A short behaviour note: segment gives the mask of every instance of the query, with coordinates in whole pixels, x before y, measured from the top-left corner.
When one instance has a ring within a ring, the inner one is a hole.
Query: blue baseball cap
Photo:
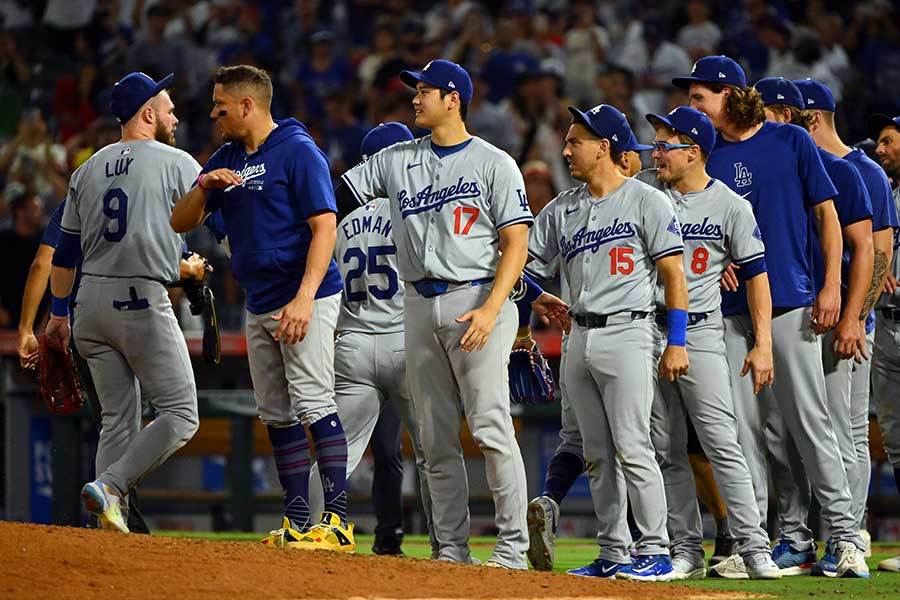
[[[803,111],[805,107],[804,97],[797,85],[791,81],[781,77],[770,77],[761,79],[754,85],[754,89],[759,93],[764,105],[781,104],[793,107]]]
[[[398,142],[414,140],[414,137],[406,125],[398,122],[388,122],[379,125],[368,132],[362,141],[360,151],[361,155],[366,158],[375,154],[379,151]]]
[[[110,103],[110,110],[120,124],[124,124],[130,120],[145,102],[169,86],[175,77],[172,72],[157,82],[142,72],[132,72],[127,75],[117,82],[112,91]]]
[[[672,83],[675,87],[687,89],[693,83],[717,83],[730,85],[743,88],[747,86],[746,76],[741,66],[735,60],[723,55],[701,57],[694,65],[690,76],[673,78]]]
[[[619,152],[630,150],[637,141],[624,114],[613,106],[606,104],[600,104],[584,112],[573,106],[569,106],[568,109],[575,121],[584,125],[600,138],[608,139],[613,149]]]
[[[630,136],[627,144],[626,151],[636,151],[634,152],[648,151],[653,149],[653,146],[638,143],[637,139],[633,132],[634,131],[630,131]]]
[[[680,133],[688,136],[698,145],[705,154],[709,155],[713,149],[716,139],[716,133],[715,128],[707,115],[693,108],[685,106],[679,106],[665,116],[650,113],[645,117],[650,124],[655,126],[657,121],[662,123]]]
[[[471,102],[473,91],[473,85],[470,77],[464,68],[453,62],[442,59],[436,59],[429,62],[421,72],[405,70],[400,73],[400,80],[409,87],[415,88],[418,82],[422,82],[437,88],[450,92],[458,91],[461,100],[467,104]]]
[[[882,130],[886,127],[892,126],[900,130],[900,116],[894,117],[892,118],[884,114],[879,113],[869,117],[866,123],[869,136],[872,140],[877,141]]]
[[[799,88],[804,100],[804,109],[812,110],[817,109],[831,112],[835,112],[836,108],[836,103],[833,95],[830,89],[819,81],[807,78],[802,80],[795,80],[793,83]]]

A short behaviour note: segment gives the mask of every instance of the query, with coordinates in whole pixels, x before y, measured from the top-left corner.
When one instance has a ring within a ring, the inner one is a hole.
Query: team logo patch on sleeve
[[[680,226],[678,222],[677,217],[673,216],[672,220],[666,229],[669,232],[680,237],[681,233]]]
[[[756,226],[752,234],[752,236],[760,241],[762,241],[761,231],[760,230],[758,226]]]

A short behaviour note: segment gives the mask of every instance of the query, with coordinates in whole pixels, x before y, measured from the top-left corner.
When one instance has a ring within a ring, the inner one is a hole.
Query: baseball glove
[[[84,393],[75,366],[71,350],[56,339],[41,335],[38,339],[38,378],[40,392],[51,412],[58,414],[67,414],[79,410],[84,404]]]
[[[543,404],[552,403],[555,397],[553,376],[549,366],[536,344],[532,343],[531,349],[525,348],[516,348],[511,351],[508,369],[509,376],[510,400],[512,404]]]
[[[221,341],[215,307],[215,297],[206,280],[201,281],[190,280],[182,282],[185,294],[190,304],[190,311],[194,316],[202,315],[204,323],[204,329],[202,351],[204,361],[210,364],[219,364],[221,360]]]

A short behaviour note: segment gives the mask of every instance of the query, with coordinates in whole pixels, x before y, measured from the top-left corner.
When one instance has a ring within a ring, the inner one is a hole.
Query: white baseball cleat
[[[858,533],[862,539],[865,545],[864,553],[864,557],[872,557],[871,537],[870,533],[865,529],[860,529]]]
[[[878,570],[882,571],[893,572],[900,572],[900,554],[898,556],[881,561],[878,565]]]
[[[101,529],[118,531],[124,533],[130,533],[121,510],[121,499],[111,488],[99,480],[84,484],[82,491],[82,497],[84,505],[87,511],[97,516]]]
[[[707,571],[702,556],[698,558],[685,555],[677,555],[671,559],[674,572],[674,580],[705,579]]]
[[[851,542],[842,541],[837,543],[836,554],[837,561],[836,576],[839,578],[843,577],[870,578],[869,569],[865,561],[864,552]]]
[[[768,580],[781,579],[783,575],[779,567],[773,560],[770,552],[766,551],[762,551],[753,554],[746,558],[745,563],[746,571],[750,579],[761,579]]]
[[[554,545],[560,513],[558,504],[551,498],[547,496],[540,496],[529,502],[527,509],[527,523],[529,535],[529,548],[526,555],[535,570],[546,571],[552,571],[555,558]]]
[[[743,558],[738,554],[733,554],[709,569],[708,576],[712,578],[737,579],[750,579]]]

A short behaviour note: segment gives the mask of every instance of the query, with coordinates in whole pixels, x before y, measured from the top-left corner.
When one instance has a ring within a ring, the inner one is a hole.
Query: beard
[[[157,121],[156,128],[154,132],[154,139],[159,142],[175,147],[176,143],[174,132],[174,128],[171,132],[166,130],[161,121]]]

